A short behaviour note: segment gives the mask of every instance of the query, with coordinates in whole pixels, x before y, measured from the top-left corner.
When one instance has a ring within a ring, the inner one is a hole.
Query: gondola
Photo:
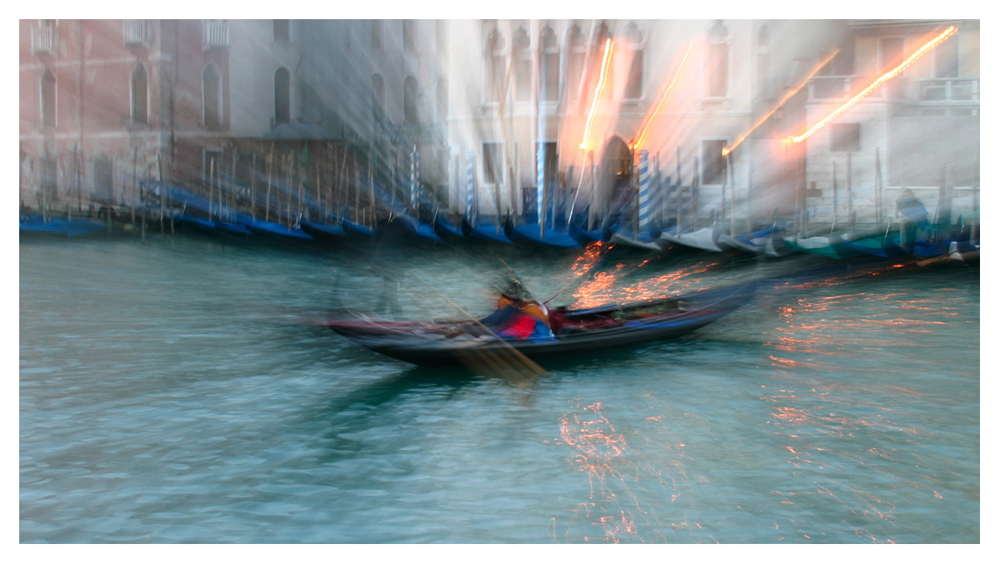
[[[19,235],[24,236],[48,236],[72,238],[84,236],[107,231],[108,227],[106,224],[86,218],[67,219],[55,218],[44,219],[41,215],[23,214],[19,215]]]
[[[561,357],[577,357],[598,351],[680,336],[720,319],[748,301],[756,290],[754,282],[719,289],[705,290],[680,296],[623,305],[608,305],[589,309],[573,310],[558,308],[549,311],[552,335],[522,339],[502,339],[479,320],[446,320],[403,322],[391,321],[357,308],[344,308],[333,311],[325,322],[331,329],[355,343],[381,354],[417,365],[433,367],[477,364],[485,356],[510,354],[512,349],[534,360],[543,360]]]

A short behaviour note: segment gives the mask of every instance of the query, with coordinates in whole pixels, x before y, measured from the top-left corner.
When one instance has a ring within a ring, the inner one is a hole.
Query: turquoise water
[[[376,307],[383,286],[364,253],[292,251],[188,237],[98,240],[20,242],[19,494],[21,543],[978,543],[980,539],[980,298],[978,269],[840,269],[778,279],[736,313],[684,338],[559,363],[537,378],[418,368],[373,354],[314,324],[330,306]],[[805,261],[761,266],[703,255],[647,261],[641,258],[495,252],[489,247],[402,252],[394,259],[407,278],[398,295],[405,319],[461,316],[447,298],[476,315],[490,311],[490,286],[508,264],[543,299],[570,285],[553,303],[579,303],[671,293],[757,274],[802,272],[820,263]],[[590,264],[604,273],[584,286],[570,284]]]

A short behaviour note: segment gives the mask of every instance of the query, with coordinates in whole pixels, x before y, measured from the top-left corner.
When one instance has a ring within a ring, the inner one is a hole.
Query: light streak
[[[738,146],[755,130],[760,126],[768,119],[792,97],[805,87],[812,78],[818,72],[839,53],[839,49],[836,49],[813,68],[799,84],[792,89],[787,91],[783,97],[774,105],[772,109],[760,118],[730,146],[723,148],[722,153],[723,157],[727,156]]]
[[[648,118],[644,127],[637,141],[633,144],[632,148],[636,149],[640,147],[648,129],[664,102],[668,94],[674,85],[695,43],[692,41],[689,46],[676,71],[673,79],[664,92],[656,108]]]
[[[918,59],[947,39],[957,31],[956,26],[950,26],[939,35],[921,47],[896,67],[880,77],[825,118],[802,133],[788,138],[791,143],[798,143],[806,139],[862,99],[891,79],[896,76]]]
[[[591,109],[589,114],[580,148],[584,150],[588,148],[589,142],[590,130],[599,99],[606,82],[606,75],[610,60],[610,55],[613,48],[613,42],[609,37],[606,42],[599,81],[595,91]]]

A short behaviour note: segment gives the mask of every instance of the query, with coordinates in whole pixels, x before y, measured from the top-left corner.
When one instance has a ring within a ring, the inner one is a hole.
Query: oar
[[[943,255],[919,261],[915,264],[919,267],[923,267],[928,265],[937,263],[945,261],[949,259],[952,253],[949,252]]]
[[[435,287],[414,272],[410,274],[430,288],[469,319],[484,329],[506,348],[502,349],[510,353],[511,357],[508,367],[516,372],[522,371],[526,371],[536,376],[541,375],[548,374],[543,368],[515,348],[505,340],[500,337],[492,330],[457,304],[452,301]],[[486,358],[496,365],[503,367],[504,363],[504,359],[497,358],[492,360],[487,354]],[[489,353],[493,351],[483,350],[480,352]],[[520,369],[516,364],[521,364]]]

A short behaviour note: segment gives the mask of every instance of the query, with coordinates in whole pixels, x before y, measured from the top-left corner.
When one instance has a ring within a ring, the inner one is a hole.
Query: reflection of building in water
[[[737,217],[767,218],[773,209],[788,215],[802,205],[815,217],[832,217],[832,162],[838,161],[840,205],[846,204],[846,155],[831,136],[848,134],[860,122],[860,141],[852,155],[851,182],[861,220],[875,220],[875,153],[877,148],[887,192],[906,183],[937,187],[939,167],[959,163],[948,185],[970,185],[972,145],[978,140],[978,22],[723,20],[710,21],[479,20],[450,23],[449,42],[478,48],[454,49],[447,64],[453,113],[448,120],[453,159],[472,149],[476,156],[473,181],[480,212],[489,213],[496,207],[534,214],[540,175],[550,187],[543,195],[559,209],[593,200],[595,207],[605,211],[623,188],[636,184],[628,151],[647,127],[639,148],[650,152],[650,168],[658,171],[661,202],[673,207],[677,180],[683,185],[682,204],[693,195],[703,216],[727,206],[735,190]],[[788,144],[785,139],[853,95],[898,58],[917,49],[929,33],[955,23],[959,34],[802,144]],[[464,201],[465,167],[451,171],[452,201]],[[729,163],[721,152],[767,114],[771,114],[733,152]],[[924,140],[929,132],[935,138],[926,142],[948,145],[948,152],[928,150]],[[614,42],[602,81],[602,61],[608,37]],[[836,48],[838,55],[822,68],[816,68]],[[681,61],[689,45],[694,47],[682,67]],[[578,148],[587,136],[586,149]]]

